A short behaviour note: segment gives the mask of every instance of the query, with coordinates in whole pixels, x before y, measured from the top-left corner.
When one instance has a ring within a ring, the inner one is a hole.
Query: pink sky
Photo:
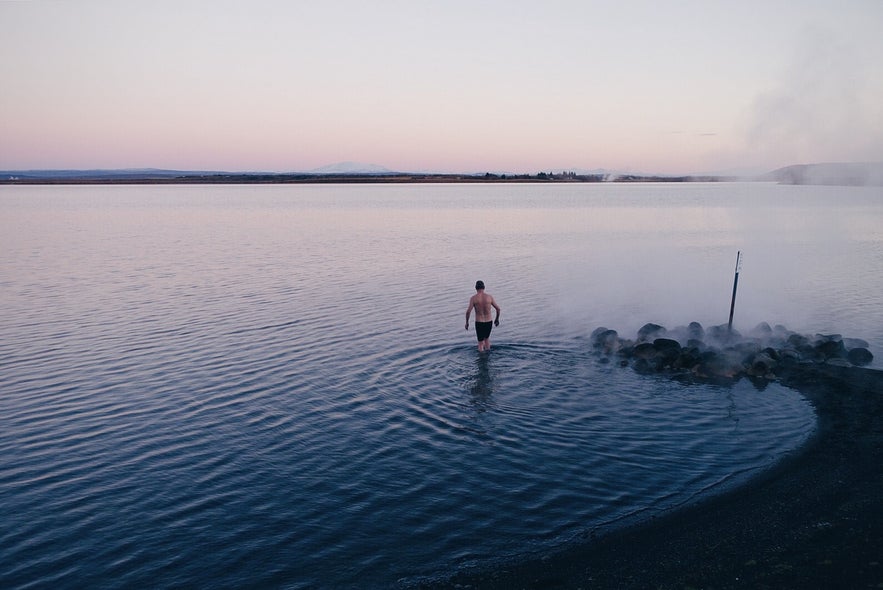
[[[842,2],[682,2],[668,8],[656,2],[495,2],[479,3],[329,2],[314,6],[278,1],[239,3],[158,2],[135,5],[113,2],[0,2],[0,81],[0,169],[145,167],[187,169],[294,171],[345,161],[372,163],[399,170],[531,172],[554,168],[608,169],[671,174],[771,169],[792,163],[883,160],[883,35],[883,4],[876,0]]]

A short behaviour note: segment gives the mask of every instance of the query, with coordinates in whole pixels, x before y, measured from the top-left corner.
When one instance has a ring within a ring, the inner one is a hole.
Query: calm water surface
[[[494,185],[117,187],[0,187],[0,505],[0,587],[386,587],[436,579],[459,568],[485,566],[575,541],[597,527],[670,508],[745,479],[799,446],[814,429],[813,409],[796,392],[780,387],[686,385],[598,363],[587,337],[600,324],[630,333],[649,320],[673,327],[697,320],[708,326],[726,322],[736,250],[744,252],[735,325],[746,331],[761,320],[809,333],[839,333],[868,340],[876,357],[883,351],[883,207],[879,189],[780,186],[763,184],[695,185]],[[490,355],[477,355],[473,333],[462,330],[466,303],[480,277],[504,308]]]

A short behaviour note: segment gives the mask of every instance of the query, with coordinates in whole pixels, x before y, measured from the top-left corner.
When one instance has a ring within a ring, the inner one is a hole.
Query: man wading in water
[[[489,351],[491,346],[489,338],[493,325],[499,326],[499,319],[501,309],[492,296],[484,291],[485,287],[483,281],[479,280],[475,286],[477,293],[471,297],[469,303],[466,313],[466,323],[465,327],[468,331],[470,318],[473,308],[475,311],[475,327],[479,352]],[[496,313],[493,323],[491,320],[491,308],[493,307]]]

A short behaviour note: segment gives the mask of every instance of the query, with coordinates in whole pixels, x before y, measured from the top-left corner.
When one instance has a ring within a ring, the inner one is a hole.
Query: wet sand
[[[818,415],[818,430],[803,448],[742,487],[628,528],[604,534],[563,551],[487,571],[463,571],[444,583],[443,587],[485,589],[548,588],[686,589],[883,588],[883,371],[827,366],[810,366],[781,378],[781,382],[800,391],[814,404]]]

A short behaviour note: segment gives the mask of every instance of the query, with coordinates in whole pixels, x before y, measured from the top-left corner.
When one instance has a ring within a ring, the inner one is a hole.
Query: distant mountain
[[[346,161],[320,167],[306,172],[312,174],[369,174],[391,174],[395,172],[380,165]]]
[[[761,176],[759,180],[773,181],[785,184],[806,185],[872,186],[883,186],[883,162],[874,162],[870,163],[825,163],[787,166],[773,171]]]

